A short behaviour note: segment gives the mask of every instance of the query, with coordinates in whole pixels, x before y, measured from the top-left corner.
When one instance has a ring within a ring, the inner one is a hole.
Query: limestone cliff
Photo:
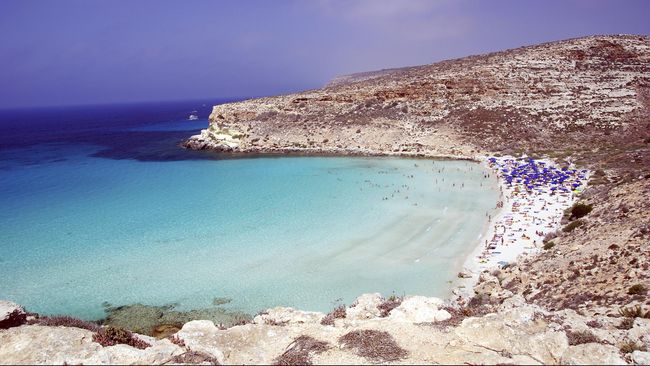
[[[581,147],[585,135],[601,144],[611,141],[628,141],[648,132],[648,126],[637,118],[650,93],[650,37],[622,36],[596,36],[537,45],[421,66],[359,74],[339,78],[325,88],[300,93],[245,101],[215,106],[210,117],[211,129],[233,128],[241,132],[235,150],[245,152],[291,151],[380,154],[471,155],[479,151],[510,151],[563,149]],[[210,135],[208,130],[186,142],[187,147],[233,150],[233,145]]]

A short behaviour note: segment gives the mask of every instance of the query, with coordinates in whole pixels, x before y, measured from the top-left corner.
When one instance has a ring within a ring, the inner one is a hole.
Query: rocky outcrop
[[[192,136],[188,140],[183,143],[183,146],[195,150],[211,150],[223,152],[229,152],[238,151],[240,144],[240,139],[243,135],[243,133],[233,128],[226,128],[217,124],[213,124],[207,129],[201,131],[201,134]]]
[[[429,298],[422,296],[410,296],[405,298],[399,306],[391,311],[389,317],[390,320],[398,322],[419,323],[430,323],[448,320],[452,316],[445,310],[441,309],[445,302],[436,298]]]
[[[141,350],[125,345],[119,345],[104,347],[92,340],[92,332],[82,329],[70,327],[49,327],[34,325],[24,325],[0,332],[0,363],[5,364],[161,364],[169,361],[172,357],[184,353],[183,349],[167,340],[146,339],[153,343],[151,347]]]
[[[417,296],[405,298],[401,305],[391,311],[389,317],[382,317],[373,309],[380,305],[378,294],[365,294],[358,299],[355,306],[366,310],[361,312],[348,308],[346,314],[361,315],[337,320],[334,325],[319,324],[324,314],[285,308],[272,309],[256,317],[254,323],[224,329],[207,320],[187,322],[171,339],[158,339],[137,335],[152,346],[144,349],[138,349],[123,345],[104,347],[93,341],[92,331],[75,328],[25,325],[0,331],[0,364],[15,364],[71,363],[78,364],[164,364],[190,360],[227,364],[272,364],[288,352],[298,347],[304,360],[318,364],[366,364],[378,362],[378,355],[389,346],[399,350],[396,357],[384,359],[382,363],[504,364],[622,364],[647,360],[647,352],[641,350],[627,351],[618,345],[632,342],[647,334],[648,319],[637,319],[629,331],[616,328],[613,320],[606,317],[588,318],[571,311],[549,312],[538,306],[526,303],[520,295],[509,298],[489,313],[481,316],[459,315],[463,318],[451,323],[440,316],[442,306],[460,316],[442,300]],[[350,345],[351,334],[381,334],[361,344]],[[581,332],[593,332],[593,337],[576,337]]]

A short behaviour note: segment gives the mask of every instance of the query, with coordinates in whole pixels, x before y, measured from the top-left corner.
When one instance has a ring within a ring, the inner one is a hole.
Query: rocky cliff
[[[647,107],[650,90],[650,38],[641,36],[594,36],[515,49],[421,66],[360,74],[339,78],[325,88],[306,92],[214,106],[209,128],[185,143],[186,147],[248,152],[290,151],[379,154],[466,155],[487,151],[533,151],[581,149],[588,135],[590,147],[631,141],[650,131],[646,121],[639,117]]]

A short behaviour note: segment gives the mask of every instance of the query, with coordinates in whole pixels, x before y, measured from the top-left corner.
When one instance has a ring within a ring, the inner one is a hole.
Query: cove
[[[40,164],[6,164],[0,171],[0,279],[0,297],[26,305],[30,311],[46,314],[67,314],[93,320],[104,316],[102,304],[175,304],[180,310],[210,307],[214,298],[233,299],[225,308],[253,313],[274,306],[290,306],[306,310],[328,311],[338,302],[349,303],[360,294],[370,292],[446,296],[466,255],[476,246],[487,221],[486,213],[494,207],[498,194],[495,182],[483,178],[484,168],[475,162],[380,158],[339,157],[301,157],[155,162],[104,159],[91,156],[94,148],[51,145],[13,151],[16,155],[41,154]]]

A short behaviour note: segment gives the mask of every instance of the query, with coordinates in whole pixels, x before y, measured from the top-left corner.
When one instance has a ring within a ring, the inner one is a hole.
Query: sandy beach
[[[465,262],[462,273],[468,277],[462,279],[454,293],[463,297],[473,296],[472,287],[477,282],[481,272],[502,267],[517,260],[522,255],[538,253],[543,250],[543,239],[548,234],[561,229],[561,221],[564,211],[572,206],[579,193],[583,191],[589,178],[589,172],[585,170],[578,170],[571,166],[561,169],[552,160],[535,160],[525,157],[517,158],[510,156],[482,159],[482,163],[489,172],[489,178],[498,180],[501,193],[494,213],[487,227],[478,239],[479,243]],[[522,166],[535,166],[536,171],[542,170],[534,176],[536,181],[532,182],[526,178],[513,178],[512,172],[513,167]],[[542,179],[544,173],[557,172],[565,178],[556,180]]]

